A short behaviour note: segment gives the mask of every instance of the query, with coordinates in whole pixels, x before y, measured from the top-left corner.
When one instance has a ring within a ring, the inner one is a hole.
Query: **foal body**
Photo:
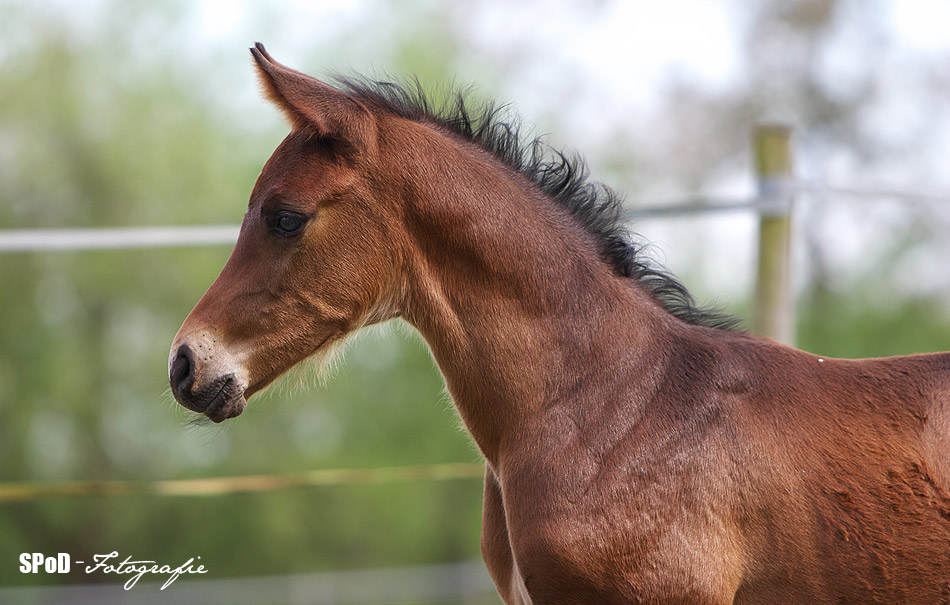
[[[511,131],[474,130],[468,116],[451,123],[406,100],[403,92],[351,84],[345,93],[274,62],[260,46],[253,50],[267,94],[286,112],[295,129],[273,155],[256,184],[238,243],[227,266],[178,331],[169,360],[173,393],[183,404],[218,421],[241,413],[248,397],[298,361],[370,323],[401,316],[425,336],[467,429],[486,459],[482,553],[501,596],[507,603],[661,603],[936,602],[950,600],[950,468],[948,464],[950,354],[860,361],[824,359],[767,340],[690,322],[690,309],[670,305],[668,296],[682,291],[675,282],[632,261],[634,252],[618,241],[612,203],[598,199],[567,164],[514,156]]]
[[[487,564],[506,602],[552,602],[601,603],[665,603],[946,602],[948,598],[948,514],[946,455],[946,416],[950,359],[946,354],[861,362],[821,359],[777,344],[739,336],[728,338],[673,326],[666,336],[674,348],[656,364],[604,365],[613,378],[546,402],[545,413],[501,439],[508,445],[486,472],[482,546]],[[690,383],[686,393],[672,385]]]
[[[554,262],[558,296],[546,302],[524,290],[506,306],[497,289],[471,287],[455,294],[451,309],[421,304],[405,316],[429,341],[457,407],[487,459],[481,550],[505,602],[645,603],[936,602],[950,598],[950,538],[945,407],[950,397],[950,354],[853,361],[822,358],[758,338],[686,324],[658,308],[649,297],[621,277],[598,274],[598,267],[573,268]],[[447,274],[428,287],[443,293],[453,278]],[[436,257],[446,259],[450,249],[472,249],[457,241]]]

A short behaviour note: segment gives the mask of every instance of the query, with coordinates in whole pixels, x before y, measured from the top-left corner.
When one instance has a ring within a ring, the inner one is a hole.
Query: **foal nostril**
[[[174,393],[180,396],[189,392],[194,382],[194,358],[192,350],[185,343],[179,347],[175,360],[172,365],[170,372],[169,380]]]

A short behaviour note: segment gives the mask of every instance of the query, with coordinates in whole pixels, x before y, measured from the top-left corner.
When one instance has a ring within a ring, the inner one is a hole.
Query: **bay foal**
[[[950,600],[950,513],[948,453],[950,354],[856,361],[823,358],[725,328],[717,318],[696,309],[680,284],[645,262],[624,236],[614,195],[588,181],[579,165],[519,137],[491,108],[474,116],[462,102],[441,113],[430,108],[422,95],[393,85],[349,80],[338,89],[279,64],[259,44],[252,50],[266,94],[288,117],[293,130],[267,162],[253,190],[238,242],[220,275],[184,322],[171,348],[169,367],[172,390],[181,404],[218,422],[242,413],[248,398],[293,365],[367,325],[400,316],[425,336],[459,412],[486,460],[482,552],[500,594],[507,603],[935,603]]]

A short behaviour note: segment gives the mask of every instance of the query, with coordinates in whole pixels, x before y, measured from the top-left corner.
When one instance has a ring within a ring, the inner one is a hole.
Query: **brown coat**
[[[648,263],[624,236],[616,196],[588,182],[580,163],[520,141],[515,128],[490,108],[474,118],[461,100],[453,112],[438,115],[419,96],[388,85],[348,82],[342,91],[276,63],[260,45],[252,49],[266,94],[286,113],[294,129],[269,160],[253,190],[239,241],[224,270],[186,320],[173,344],[168,365],[173,392],[182,404],[218,422],[242,413],[248,397],[298,362],[371,323],[402,316],[426,338],[465,425],[486,459],[482,552],[503,600],[510,603],[932,603],[950,601],[950,468],[948,464],[950,354],[853,361],[823,358],[723,328],[719,319],[696,309],[680,284]]]

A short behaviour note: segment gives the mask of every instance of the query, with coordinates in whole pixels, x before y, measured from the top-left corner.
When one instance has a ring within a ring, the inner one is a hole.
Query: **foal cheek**
[[[372,250],[373,246],[363,234],[350,238],[342,237],[337,233],[321,242],[321,246],[313,248],[303,259],[306,265],[294,279],[300,283],[292,289],[300,297],[306,300],[311,320],[328,324],[340,330],[357,329],[371,312],[378,299],[383,279],[377,266],[382,249]]]

